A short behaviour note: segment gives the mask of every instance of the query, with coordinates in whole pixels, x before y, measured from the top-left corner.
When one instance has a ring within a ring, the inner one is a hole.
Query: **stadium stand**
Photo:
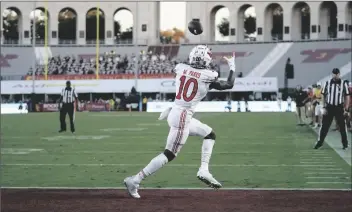
[[[343,41],[329,41],[282,43],[270,43],[248,44],[226,45],[209,45],[213,51],[214,63],[214,69],[219,69],[221,75],[227,73],[226,66],[221,59],[223,56],[230,55],[235,51],[237,60],[237,68],[242,72],[243,76],[278,77],[279,81],[279,87],[283,87],[284,69],[287,58],[290,58],[295,67],[295,79],[289,82],[290,87],[301,85],[305,86],[313,84],[318,81],[329,75],[331,70],[336,67],[341,69],[345,67],[343,74],[348,77],[351,75],[351,65],[349,64],[351,56],[350,40]],[[34,50],[32,47],[2,47],[0,60],[2,80],[13,80],[24,79],[26,75],[31,75],[33,70],[40,75],[44,73],[43,63],[45,55],[53,56],[50,60],[48,74],[51,75],[68,75],[67,79],[72,79],[72,75],[91,74],[89,78],[94,79],[96,63],[96,48],[92,47],[53,47],[46,49],[39,47]],[[134,57],[139,54],[139,74],[143,77],[153,78],[170,77],[171,71],[175,64],[186,60],[192,45],[166,45],[164,46],[134,47],[123,46],[116,48],[106,47],[102,47],[98,50],[102,53],[99,58],[100,62],[100,75],[118,75],[117,78],[122,78],[135,77]],[[113,51],[115,55],[107,55],[104,53],[109,53]],[[34,70],[33,67],[35,60],[37,64]]]

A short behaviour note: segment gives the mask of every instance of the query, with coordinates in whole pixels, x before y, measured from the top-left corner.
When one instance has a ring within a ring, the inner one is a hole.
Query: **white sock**
[[[151,160],[149,164],[136,175],[135,176],[134,178],[135,182],[139,183],[148,176],[154,173],[165,165],[168,161],[167,157],[162,153],[160,154]]]
[[[202,150],[201,161],[201,165],[200,169],[205,170],[209,170],[209,163],[212,153],[213,147],[215,143],[215,140],[209,139],[205,139],[204,141],[203,139]]]

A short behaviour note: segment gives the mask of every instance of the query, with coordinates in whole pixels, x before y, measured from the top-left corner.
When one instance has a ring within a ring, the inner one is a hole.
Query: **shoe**
[[[348,148],[348,146],[345,146],[344,145],[343,150],[347,150]]]
[[[59,133],[66,132],[66,130],[60,130],[58,131]]]
[[[314,149],[320,149],[318,148],[322,147],[322,143],[319,143],[319,141],[317,141],[314,147]]]
[[[197,174],[198,179],[208,185],[209,187],[217,189],[221,188],[223,186],[211,175],[213,174],[210,174],[208,170],[199,170]]]
[[[134,198],[139,199],[140,197],[140,195],[138,193],[139,184],[135,183],[133,179],[133,177],[128,177],[124,179],[124,184],[126,187],[130,196]]]

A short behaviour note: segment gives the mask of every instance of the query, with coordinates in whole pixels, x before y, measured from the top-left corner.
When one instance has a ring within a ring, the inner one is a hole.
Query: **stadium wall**
[[[85,38],[78,35],[83,31],[85,36],[86,14],[89,10],[98,6],[105,13],[105,44],[114,44],[113,36],[107,39],[108,34],[113,31],[113,17],[116,11],[120,9],[127,9],[132,12],[134,20],[134,43],[146,45],[154,44],[159,42],[159,22],[160,6],[159,2],[88,2],[81,0],[77,0],[74,2],[58,2],[53,0],[49,0],[48,3],[40,2],[35,3],[30,0],[19,1],[1,1],[1,8],[17,8],[21,15],[20,28],[20,44],[31,44],[30,39],[23,36],[25,31],[30,31],[29,13],[36,8],[45,8],[47,5],[49,16],[49,41],[51,45],[58,44],[58,39],[51,36],[54,31],[58,32],[58,15],[61,10],[65,8],[72,8],[78,14],[77,29],[77,44],[86,44]],[[229,23],[230,21],[230,28],[235,30],[230,35],[230,41],[237,42],[243,41],[243,16],[244,10],[250,6],[254,6],[256,10],[257,22],[257,31],[262,30],[257,36],[257,41],[271,41],[272,11],[269,5],[278,4],[283,8],[284,29],[289,29],[284,34],[284,40],[300,40],[299,26],[300,18],[297,6],[299,2],[285,1],[276,2],[260,1],[247,3],[241,2],[200,2],[188,1],[186,5],[186,20],[187,22],[195,18],[199,19],[203,24],[205,32],[200,36],[187,35],[188,40],[193,43],[197,42],[206,43],[213,42],[215,29],[214,21],[216,11],[223,7],[227,7],[230,12]],[[324,2],[309,0],[304,3],[307,3],[310,9],[311,23],[311,39],[324,39],[328,38],[328,21],[329,13],[327,9],[322,6]],[[335,2],[337,10],[338,28],[338,38],[350,38],[352,33],[347,30],[351,26],[352,12],[352,3],[348,1]],[[142,24],[147,24],[147,31],[142,31]],[[314,25],[317,30],[313,33],[312,29]],[[3,23],[1,15],[1,29]]]
[[[289,32],[284,34],[284,40],[299,40],[300,38],[299,26],[300,16],[297,6],[300,2],[288,1],[260,1],[244,3],[246,2],[187,2],[187,22],[195,18],[200,20],[203,24],[203,27],[205,31],[201,36],[195,36],[188,32],[187,37],[192,42],[209,42],[214,40],[215,34],[214,20],[216,11],[224,7],[228,8],[230,12],[229,20],[231,28],[235,29],[235,34],[230,36],[230,41],[243,41],[244,31],[239,29],[243,28],[244,12],[248,7],[253,6],[255,9],[257,20],[257,29],[261,28],[264,33],[257,35],[257,41],[271,41],[272,17],[272,11],[270,11],[270,6],[274,4],[280,5],[283,9],[283,14],[284,28],[289,26]],[[328,10],[322,7],[323,1],[308,0],[303,2],[307,3],[310,9],[311,19],[311,29],[313,25],[320,26],[320,34],[318,31],[310,33],[310,39],[328,39],[328,16],[329,18]],[[335,2],[337,10],[338,25],[341,24],[344,26],[351,25],[352,12],[348,1]],[[344,38],[351,37],[351,34],[347,32],[346,27],[341,31],[338,30],[337,38]]]
[[[30,38],[23,38],[24,31],[30,31],[31,29],[29,17],[30,13],[37,8],[43,8],[47,7],[49,16],[49,32],[55,31],[58,32],[58,15],[60,11],[66,8],[71,8],[77,13],[77,43],[82,45],[86,44],[85,34],[86,28],[86,15],[88,11],[99,6],[100,9],[104,12],[105,18],[105,44],[113,44],[114,40],[113,37],[107,38],[108,31],[114,32],[114,15],[118,10],[127,9],[133,14],[133,18],[134,26],[138,25],[147,24],[147,31],[143,32],[141,27],[133,27],[133,35],[138,35],[133,37],[135,43],[147,45],[148,44],[153,44],[159,41],[159,2],[153,2],[95,2],[87,1],[61,2],[49,0],[47,4],[42,1],[34,2],[30,0],[26,0],[22,1],[11,1],[1,2],[1,6],[2,10],[8,8],[17,8],[21,13],[21,22],[20,27],[21,31],[20,35],[22,44],[30,44],[31,42]],[[49,41],[51,45],[58,44],[58,38],[53,38],[50,32],[49,35]],[[80,31],[83,31],[84,37],[79,37]],[[1,15],[1,29],[3,23]]]

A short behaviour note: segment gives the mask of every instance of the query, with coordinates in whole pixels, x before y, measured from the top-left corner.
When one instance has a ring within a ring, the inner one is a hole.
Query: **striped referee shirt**
[[[72,103],[74,102],[76,98],[78,98],[77,94],[73,88],[67,88],[67,87],[63,89],[61,93],[62,101],[64,103]]]
[[[338,80],[331,79],[331,80],[326,81],[323,88],[321,92],[324,96],[325,98],[325,103],[329,105],[333,105],[338,106],[343,104],[345,100],[345,96],[350,94],[349,91],[348,86],[348,82],[345,80],[340,79]]]

